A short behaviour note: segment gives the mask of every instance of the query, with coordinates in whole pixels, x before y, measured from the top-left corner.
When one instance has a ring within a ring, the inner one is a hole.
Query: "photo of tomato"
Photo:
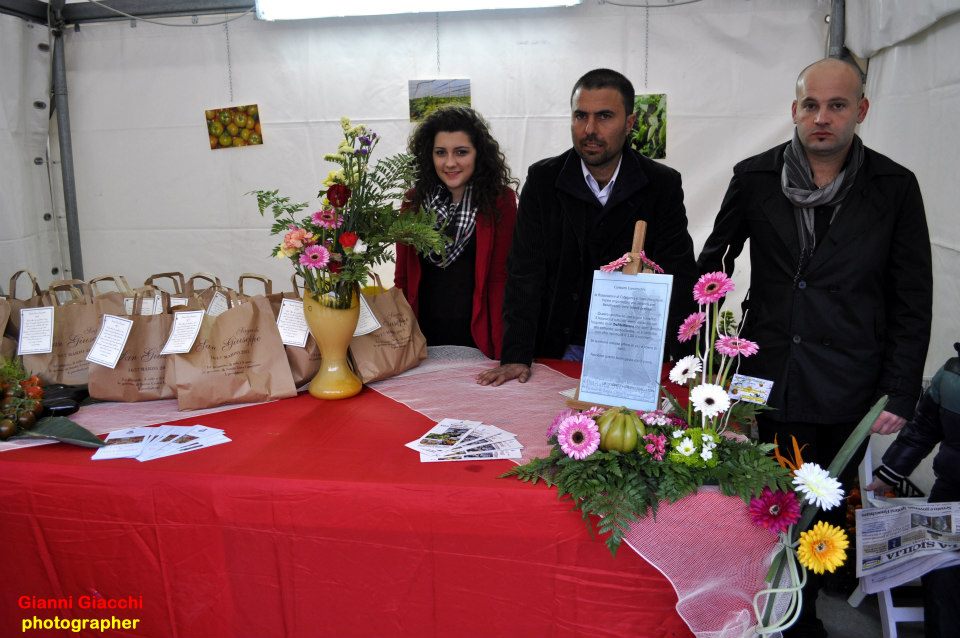
[[[242,106],[217,108],[204,110],[209,143],[211,150],[259,145],[263,144],[263,138],[258,104],[251,104]]]

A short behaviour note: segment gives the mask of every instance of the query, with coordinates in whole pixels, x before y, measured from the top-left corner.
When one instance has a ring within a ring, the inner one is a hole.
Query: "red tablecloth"
[[[0,635],[66,635],[68,631],[20,631],[23,619],[119,617],[139,620],[136,629],[78,634],[85,635],[211,638],[234,636],[418,636],[592,636],[690,637],[691,633],[675,611],[676,594],[662,575],[626,547],[613,559],[602,542],[588,534],[579,515],[552,490],[496,477],[513,465],[507,462],[421,464],[416,453],[403,446],[433,425],[430,420],[367,388],[355,399],[326,403],[307,396],[179,421],[223,428],[234,442],[197,452],[143,463],[134,460],[90,461],[91,450],[61,444],[0,454]],[[107,600],[142,596],[142,609],[91,611],[77,608],[86,595]],[[73,609],[23,609],[21,597],[72,598]]]

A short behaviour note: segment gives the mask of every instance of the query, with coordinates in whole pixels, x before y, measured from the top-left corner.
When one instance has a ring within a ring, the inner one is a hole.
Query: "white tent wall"
[[[857,31],[863,27],[859,20],[851,22],[853,44],[868,42],[876,49],[870,62],[866,90],[872,105],[860,133],[868,145],[892,157],[915,172],[920,183],[931,237],[934,280],[934,321],[925,374],[930,377],[954,351],[952,344],[960,339],[960,226],[957,222],[957,203],[960,199],[960,189],[955,160],[960,143],[960,45],[960,2],[953,0],[953,14],[915,25],[920,31],[910,35],[891,27],[900,21],[901,15],[887,15],[879,29],[887,31],[896,44],[876,38],[861,38]],[[904,8],[898,13],[909,13],[912,8]]]
[[[53,216],[47,160],[49,105],[50,52],[41,50],[39,45],[48,45],[48,30],[7,15],[0,15],[0,173],[3,177],[0,188],[0,276],[9,277],[14,271],[25,268],[35,273],[43,280],[60,277],[62,266],[58,244],[57,219]],[[21,296],[27,292],[28,281],[22,280],[17,291]],[[6,290],[7,280],[3,279],[0,285]]]
[[[283,283],[290,277],[290,266],[267,257],[275,241],[247,191],[274,187],[297,200],[314,201],[321,180],[332,167],[321,158],[337,147],[341,114],[374,127],[383,137],[377,156],[402,151],[409,134],[407,80],[438,77],[471,79],[473,105],[489,119],[516,176],[523,179],[530,163],[569,148],[569,91],[576,78],[593,67],[606,66],[625,71],[640,92],[667,92],[670,123],[666,163],[682,171],[692,232],[697,248],[704,242],[735,162],[790,137],[789,107],[797,70],[825,53],[827,1],[714,0],[662,9],[626,8],[589,1],[575,8],[519,11],[491,11],[267,23],[245,17],[225,27],[174,28],[124,21],[86,25],[65,35],[77,188],[85,275],[125,272],[133,282],[160,270],[213,271],[231,284],[242,271],[262,272]],[[203,109],[250,103],[259,104],[265,142],[262,146],[210,151],[204,127]]]
[[[600,65],[625,71],[640,92],[667,92],[670,122],[666,163],[683,173],[691,233],[697,250],[703,245],[735,162],[790,137],[794,77],[801,67],[824,55],[829,1],[715,0],[657,9],[629,8],[589,1],[570,9],[451,13],[267,23],[245,17],[224,26],[175,28],[125,21],[91,24],[65,31],[71,122],[85,276],[122,272],[135,282],[163,270],[213,271],[232,284],[241,272],[263,272],[285,287],[290,266],[267,257],[275,242],[248,191],[274,187],[298,200],[314,202],[321,179],[333,166],[321,158],[339,142],[341,114],[369,124],[384,136],[377,156],[402,151],[409,131],[406,82],[410,79],[465,77],[471,79],[473,105],[489,119],[516,176],[522,180],[530,163],[569,147],[569,88],[580,73]],[[956,0],[899,5],[848,0],[848,39],[856,53],[874,53],[867,83],[873,106],[861,133],[866,143],[917,171],[924,193],[934,244],[936,307],[928,375],[942,362],[958,330],[958,229],[949,219],[958,186],[946,160],[957,145],[956,127],[930,125],[954,120],[957,109],[957,37]],[[60,258],[55,223],[45,225],[46,167],[32,164],[44,149],[47,113],[31,107],[34,99],[47,99],[48,53],[37,57],[35,40],[46,40],[45,29],[0,15],[3,85],[0,133],[13,141],[0,146],[5,188],[0,189],[0,276],[26,266],[38,272],[45,284]],[[264,146],[209,151],[202,118],[204,109],[250,103],[260,104]],[[736,278],[742,295],[746,286],[747,260],[741,257]],[[190,18],[166,18],[167,22],[190,25]],[[32,136],[24,137],[25,119],[30,121]],[[222,19],[203,15],[201,23]]]
[[[916,174],[922,190],[931,239],[934,286],[934,307],[932,333],[924,376],[930,377],[954,352],[952,344],[960,339],[960,280],[960,226],[957,222],[957,203],[960,199],[960,182],[956,175],[956,150],[960,145],[960,129],[957,125],[960,106],[960,3],[956,0],[933,0],[908,6],[862,0],[848,1],[848,44],[856,55],[871,56],[866,91],[872,105],[860,132],[866,143],[912,169]],[[910,478],[927,493],[934,481],[931,454]],[[895,437],[874,437],[873,453],[876,464]]]

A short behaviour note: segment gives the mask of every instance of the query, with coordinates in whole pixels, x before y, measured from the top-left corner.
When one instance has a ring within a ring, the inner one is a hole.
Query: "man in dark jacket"
[[[520,197],[518,217],[508,264],[508,277],[504,301],[504,329],[501,365],[478,376],[478,383],[499,385],[512,379],[527,382],[533,357],[576,358],[582,356],[594,270],[630,252],[635,222],[642,219],[648,224],[645,254],[674,277],[668,334],[673,335],[685,315],[693,310],[691,291],[696,275],[692,242],[688,233],[680,174],[639,154],[625,145],[635,119],[633,112],[634,90],[629,80],[619,73],[606,69],[594,69],[578,80],[571,95],[573,148],[558,156],[531,165]]]
[[[917,181],[912,172],[864,146],[854,132],[869,110],[859,69],[846,62],[829,58],[812,64],[799,75],[792,111],[796,127],[793,140],[737,164],[711,234],[697,262],[700,273],[723,270],[730,274],[746,240],[750,239],[751,280],[742,335],[760,344],[759,354],[743,361],[739,372],[774,381],[769,403],[773,409],[757,418],[761,440],[788,442],[791,434],[808,447],[802,455],[825,468],[874,401],[884,394],[890,398],[886,408],[873,425],[872,432],[887,434],[898,431],[913,412],[919,393],[929,337],[932,307],[931,252],[922,199]],[[799,626],[797,635],[826,635],[814,614],[817,585],[804,591],[806,628]]]
[[[928,389],[921,398],[913,418],[900,432],[897,438],[884,454],[882,460],[883,464],[874,471],[876,480],[864,489],[870,490],[888,489],[903,478],[909,476],[939,442],[940,447],[933,464],[936,479],[929,497],[931,503],[960,501],[960,358],[952,357],[935,374]],[[953,635],[960,623],[960,567],[955,566],[932,571],[922,577],[924,600],[924,625],[926,638],[939,638]],[[953,345],[960,355],[960,342]]]

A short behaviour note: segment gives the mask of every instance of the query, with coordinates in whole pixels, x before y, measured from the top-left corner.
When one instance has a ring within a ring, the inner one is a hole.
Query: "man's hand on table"
[[[479,374],[477,377],[477,383],[484,386],[489,385],[498,386],[510,380],[517,379],[520,383],[524,383],[530,378],[531,374],[530,366],[524,364],[514,363],[502,365]]]

